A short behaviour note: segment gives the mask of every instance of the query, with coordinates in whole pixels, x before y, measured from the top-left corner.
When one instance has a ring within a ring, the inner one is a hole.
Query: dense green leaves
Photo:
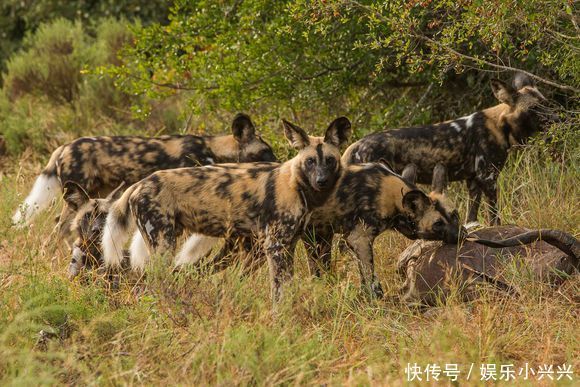
[[[117,117],[121,106],[124,113],[129,113],[128,98],[134,118],[146,118],[152,110],[152,101],[187,100],[189,107],[179,114],[206,124],[212,120],[223,122],[224,114],[242,110],[250,111],[260,120],[282,116],[321,124],[334,115],[348,115],[355,123],[355,137],[377,129],[438,121],[460,116],[496,103],[489,87],[490,78],[509,80],[517,68],[535,76],[541,91],[560,108],[576,128],[580,82],[580,51],[576,3],[565,0],[552,1],[398,0],[386,2],[343,0],[176,0],[172,3],[155,1],[137,7],[137,0],[92,3],[43,0],[23,11],[18,2],[9,0],[4,6],[0,24],[24,19],[28,37],[21,44],[22,51],[4,63],[11,68],[4,72],[4,93],[13,99],[24,93],[66,103],[76,100],[88,83],[93,89],[86,101],[102,101],[106,116]],[[126,28],[119,25],[103,28],[99,15],[114,13],[143,18],[145,22],[125,22],[132,34],[114,30]],[[50,45],[62,37],[73,45],[72,51],[62,55]],[[42,20],[58,15],[78,21],[42,24],[32,33]],[[113,75],[114,85],[123,92],[114,94],[108,75]],[[90,44],[96,36],[105,44],[101,47]],[[164,17],[170,4],[169,18]]]
[[[135,93],[146,93],[150,96],[163,96],[181,90],[189,90],[199,110],[228,109],[291,108],[297,112],[324,107],[333,110],[351,110],[385,123],[401,120],[396,104],[421,105],[403,120],[412,122],[463,113],[493,101],[487,85],[490,76],[508,78],[507,70],[518,69],[533,73],[548,96],[557,94],[560,102],[568,104],[580,87],[580,71],[578,57],[578,29],[573,18],[575,4],[562,1],[430,1],[399,1],[383,2],[340,0],[314,2],[305,0],[283,1],[252,0],[240,1],[191,1],[177,0],[167,26],[154,25],[137,30],[137,44],[126,50],[127,65],[113,70],[122,86]]]

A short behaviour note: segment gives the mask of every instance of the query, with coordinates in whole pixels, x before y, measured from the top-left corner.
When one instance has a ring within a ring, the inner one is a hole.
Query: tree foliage
[[[84,25],[96,26],[100,18],[121,17],[128,19],[138,19],[145,23],[152,22],[165,22],[168,10],[168,2],[164,0],[150,0],[145,2],[140,0],[102,0],[98,1],[76,0],[3,0],[0,4],[0,70],[4,70],[4,62],[21,47],[23,39],[29,34],[34,33],[42,23],[50,22],[58,18],[80,21]]]
[[[182,91],[191,92],[194,107],[205,109],[290,108],[305,112],[311,109],[351,110],[372,118],[377,125],[412,122],[445,117],[489,104],[493,99],[487,85],[490,77],[510,78],[515,68],[533,75],[547,95],[570,107],[576,101],[580,85],[579,36],[574,3],[567,1],[482,1],[478,0],[440,1],[422,0],[381,2],[344,0],[311,1],[305,0],[281,1],[265,0],[197,1],[176,0],[172,9],[168,25],[155,24],[138,30],[136,44],[125,51],[126,65],[112,70],[118,77],[120,85],[134,93],[144,93],[154,97]]]

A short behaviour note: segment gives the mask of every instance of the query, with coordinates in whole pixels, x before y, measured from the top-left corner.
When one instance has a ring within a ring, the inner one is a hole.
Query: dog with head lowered
[[[205,236],[230,238],[249,237],[257,241],[266,256],[270,270],[272,299],[275,303],[281,298],[282,284],[293,275],[293,253],[296,242],[301,237],[305,223],[313,210],[325,203],[342,173],[339,148],[348,139],[351,126],[347,118],[341,117],[332,122],[326,131],[324,138],[309,137],[302,129],[284,121],[286,138],[300,151],[295,157],[284,163],[227,164],[159,171],[133,185],[111,206],[104,229],[102,248],[105,264],[109,267],[119,267],[123,259],[123,246],[134,230],[138,229],[131,244],[131,267],[141,269],[151,254],[174,254],[179,236],[183,235],[200,234]]]
[[[382,131],[364,137],[350,146],[345,152],[343,159],[344,165],[368,162],[376,162],[384,158],[396,172],[401,172],[405,166],[412,163],[416,165],[418,182],[429,185],[434,167],[439,163],[447,169],[450,181],[466,181],[469,191],[470,201],[467,222],[476,221],[482,193],[489,202],[493,223],[499,223],[497,207],[497,180],[512,146],[522,143],[556,117],[543,106],[545,99],[528,76],[517,74],[512,87],[498,80],[492,80],[491,85],[494,94],[501,104],[461,118],[433,125]]]
[[[135,136],[120,136],[84,137],[62,146],[54,151],[47,165],[37,178],[29,195],[15,213],[12,220],[15,225],[23,225],[29,223],[38,212],[48,207],[53,200],[64,190],[64,204],[59,223],[62,235],[68,235],[68,226],[79,207],[75,196],[76,190],[69,192],[63,189],[65,184],[70,182],[80,186],[90,198],[104,197],[124,182],[126,187],[159,170],[219,163],[236,162],[277,161],[272,149],[257,133],[250,118],[244,114],[238,114],[232,122],[232,135],[214,136],[172,135],[150,138]]]
[[[408,176],[406,172],[401,176],[395,173],[382,163],[365,163],[346,166],[336,187],[326,204],[313,212],[310,223],[304,235],[304,240],[308,253],[311,273],[317,276],[330,269],[332,239],[335,233],[342,233],[348,245],[357,258],[363,288],[379,298],[383,296],[382,288],[375,273],[373,247],[375,239],[386,230],[394,229],[410,239],[443,240],[449,243],[455,243],[462,238],[464,231],[461,227],[457,210],[441,191],[435,190],[427,195],[417,188],[413,183],[414,177]]]

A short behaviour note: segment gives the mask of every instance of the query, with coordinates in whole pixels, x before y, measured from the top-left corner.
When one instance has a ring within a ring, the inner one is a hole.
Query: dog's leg
[[[143,271],[148,260],[150,255],[146,244],[140,231],[138,229],[134,234],[131,242],[130,249],[130,263],[132,268],[134,269]]]
[[[333,235],[334,235],[331,227],[325,225],[321,226],[309,226],[305,231],[303,239],[308,255],[310,274],[319,278],[323,272],[326,273],[330,272],[331,260],[331,251]]]
[[[479,209],[481,202],[482,191],[475,179],[466,181],[469,194],[468,210],[467,223],[476,222]]]
[[[357,257],[361,279],[362,287],[378,298],[383,298],[383,292],[382,287],[376,275],[374,268],[373,245],[375,237],[363,224],[359,224],[351,233],[349,233],[346,239],[349,246],[353,251]]]
[[[293,254],[296,242],[296,238],[293,239],[291,236],[284,237],[276,233],[268,233],[264,239],[264,250],[268,261],[271,286],[271,295],[274,307],[282,300],[283,285],[293,277]]]
[[[158,239],[155,241],[151,241],[146,239],[146,241],[150,247],[150,251],[154,251],[157,255],[167,255],[167,257],[174,257],[176,249],[177,239],[179,236],[174,226],[175,225],[165,225],[160,231],[158,235]]]
[[[499,210],[497,204],[497,181],[495,178],[492,182],[488,181],[484,187],[485,187],[483,191],[489,205],[489,211],[490,221],[492,225],[499,225],[500,223]]]

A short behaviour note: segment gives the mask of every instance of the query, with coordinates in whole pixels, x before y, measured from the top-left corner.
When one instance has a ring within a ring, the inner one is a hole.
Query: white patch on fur
[[[28,224],[35,214],[47,208],[57,197],[61,189],[60,182],[56,176],[48,176],[44,174],[40,174],[37,178],[29,194],[14,214],[12,218],[12,224],[21,227]]]
[[[476,172],[479,168],[479,164],[484,161],[484,156],[480,155],[475,157],[475,164],[474,166]]]
[[[102,243],[102,247],[104,263],[108,267],[112,266],[119,267],[123,259],[123,247],[129,236],[129,229],[118,224],[117,219],[113,216],[114,211],[110,211],[107,217],[106,223],[104,227],[104,231]]]
[[[134,233],[130,247],[130,260],[131,266],[133,270],[139,270],[143,271],[148,260],[150,256],[148,249],[140,231],[138,230]]]
[[[149,238],[150,241],[154,240],[153,239],[151,235],[151,231],[155,230],[154,229],[154,227],[150,221],[149,219],[145,225],[145,229]]]
[[[472,113],[471,115],[462,117],[459,119],[463,119],[466,120],[466,128],[469,129],[473,126],[473,122],[475,118],[476,113]]]
[[[458,123],[454,122],[452,122],[451,125],[457,132],[461,132],[462,128],[461,127]]]
[[[214,162],[213,158],[209,157],[208,156],[207,160],[210,164],[214,164]]]
[[[196,263],[202,258],[219,242],[220,238],[211,237],[199,234],[194,234],[188,238],[183,245],[180,251],[175,258],[175,267],[179,267],[184,265]]]

